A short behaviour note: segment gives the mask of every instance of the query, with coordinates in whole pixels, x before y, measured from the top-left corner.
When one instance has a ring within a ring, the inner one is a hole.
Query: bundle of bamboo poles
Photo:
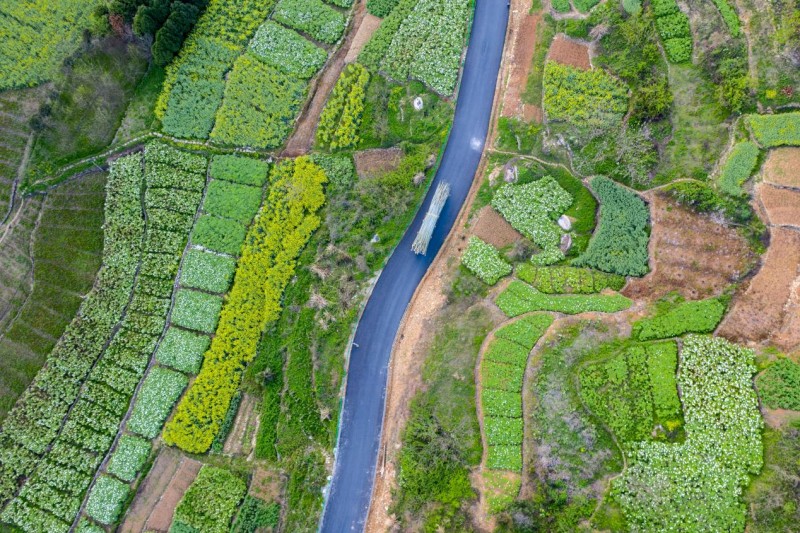
[[[450,184],[443,182],[438,185],[433,197],[428,211],[423,221],[420,229],[412,245],[412,251],[417,254],[425,255],[434,231],[437,222],[446,201],[450,193]]]

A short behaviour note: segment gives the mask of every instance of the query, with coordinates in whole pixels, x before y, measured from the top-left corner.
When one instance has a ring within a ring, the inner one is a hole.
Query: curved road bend
[[[508,18],[507,2],[503,0],[476,0],[475,14],[451,133],[439,168],[426,199],[379,278],[358,325],[350,357],[345,398],[340,423],[340,432],[333,475],[320,527],[321,532],[338,533],[363,530],[369,507],[374,480],[384,412],[388,365],[395,337],[405,311],[417,287],[450,231],[467,196],[480,161],[492,111],[495,89],[504,43]],[[411,250],[411,244],[419,229],[437,184],[445,180],[451,184],[451,194],[441,214],[426,256],[417,256]]]

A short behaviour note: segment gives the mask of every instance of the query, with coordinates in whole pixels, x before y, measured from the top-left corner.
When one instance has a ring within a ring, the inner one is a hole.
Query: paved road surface
[[[320,528],[322,532],[339,533],[364,530],[373,486],[384,411],[388,364],[394,340],[403,315],[415,290],[452,227],[469,191],[480,160],[489,124],[508,19],[507,0],[477,0],[473,26],[451,133],[441,164],[430,190],[434,191],[439,181],[448,181],[451,186],[451,194],[442,212],[426,256],[417,256],[411,250],[411,245],[427,210],[432,194],[428,195],[421,209],[384,269],[369,300],[357,329],[351,355],[334,472]]]

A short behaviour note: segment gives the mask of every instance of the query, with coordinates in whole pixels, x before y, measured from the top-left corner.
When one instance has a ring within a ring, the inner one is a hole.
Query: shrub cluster
[[[249,231],[232,287],[222,310],[220,321],[199,375],[179,404],[174,417],[163,432],[165,441],[194,453],[202,453],[208,449],[218,431],[238,387],[244,365],[254,357],[260,336],[267,323],[274,321],[281,310],[280,301],[284,289],[293,275],[297,257],[321,221],[317,213],[325,201],[323,186],[327,179],[323,171],[306,157],[284,161],[273,169],[269,196]]]
[[[763,148],[771,148],[781,146],[800,146],[800,112],[787,113],[771,115],[749,115],[747,121],[756,140]]]
[[[566,13],[572,10],[569,0],[551,0],[551,5],[554,11],[561,13]]]
[[[800,365],[787,358],[781,358],[771,365],[757,377],[756,382],[761,399],[770,409],[786,409],[800,411]]]
[[[316,135],[317,143],[333,150],[343,148],[348,148],[357,145],[359,141],[358,132],[364,110],[364,103],[366,95],[366,88],[370,78],[369,73],[363,66],[357,63],[353,63],[346,66],[331,94],[321,115]]]
[[[655,0],[651,3],[656,19],[656,25],[669,61],[673,63],[682,63],[691,59],[693,48],[693,43],[688,16],[679,9],[676,0]]]
[[[565,266],[538,267],[528,264],[523,264],[516,267],[516,277],[528,283],[540,292],[548,294],[589,294],[598,293],[608,288],[617,291],[625,285],[625,277],[614,274],[610,274],[590,269]]]
[[[370,14],[383,18],[390,14],[397,5],[400,0],[367,0],[367,9]]]
[[[174,519],[171,531],[178,530],[182,526],[190,531],[198,531],[210,533],[229,533],[231,526],[231,522],[236,510],[247,491],[246,483],[228,470],[207,465],[202,467],[194,481],[185,493],[175,510]]]
[[[593,268],[606,272],[627,276],[644,276],[649,270],[649,258],[648,251],[649,235],[647,229],[649,221],[649,211],[647,205],[633,192],[604,177],[593,178],[591,184],[600,201],[599,225],[585,253],[573,261],[573,265]]]
[[[720,178],[720,189],[725,193],[732,196],[742,196],[744,193],[742,186],[750,177],[755,170],[758,161],[759,153],[759,148],[755,143],[747,141],[736,144],[733,148],[722,170]]]
[[[543,83],[544,91],[543,102],[549,121],[564,121],[573,125],[580,129],[614,125],[620,122],[628,107],[628,90],[625,84],[602,69],[585,70],[551,61],[545,63]]]
[[[726,309],[724,305],[716,298],[699,301],[691,301],[682,303],[663,314],[641,320],[634,325],[634,331],[638,338],[643,341],[681,336],[687,333],[709,333],[713,331],[722,319]]]
[[[681,523],[684,530],[744,531],[746,509],[740,500],[743,488],[749,483],[749,476],[757,474],[762,468],[762,422],[751,377],[755,370],[752,351],[736,346],[722,339],[691,335],[684,341],[678,378],[684,410],[686,441],[681,443],[643,442],[630,446],[628,468],[612,483],[612,494],[620,506],[631,529],[646,531],[668,531]]]
[[[632,301],[618,294],[614,295],[550,295],[542,293],[520,281],[513,281],[506,290],[499,295],[495,302],[507,316],[512,317],[534,311],[546,311],[559,312],[567,314],[576,314],[593,311],[598,312],[614,313],[629,308]]]
[[[497,281],[511,273],[512,269],[511,265],[504,259],[495,247],[483,241],[477,237],[471,236],[468,245],[462,257],[462,262],[464,266],[486,283],[493,286]]]
[[[268,503],[247,494],[240,509],[232,528],[232,533],[254,533],[259,530],[266,528],[277,528],[280,518],[280,504],[276,503]]]
[[[506,184],[498,190],[492,200],[492,206],[516,229],[534,242],[542,250],[532,258],[533,263],[539,265],[548,265],[564,259],[564,255],[560,248],[562,232],[555,222],[573,203],[573,197],[559,185],[555,179],[548,175],[536,181],[522,185]]]
[[[272,21],[267,21],[259,27],[249,46],[250,52],[271,66],[276,68],[288,75],[304,79],[308,79],[314,76],[324,64],[328,56],[326,51],[307,40],[296,32]]]

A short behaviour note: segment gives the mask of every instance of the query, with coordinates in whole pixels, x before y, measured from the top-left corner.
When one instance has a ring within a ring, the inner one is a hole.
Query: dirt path
[[[523,102],[523,97],[533,58],[538,37],[537,30],[542,17],[541,11],[530,15],[532,0],[512,0],[512,7],[509,22],[509,28],[504,55],[504,63],[500,79],[503,80],[501,89],[502,93],[501,116],[506,117],[512,117],[521,118],[527,121],[535,120],[537,122],[542,122],[542,112],[540,107]]]
[[[242,455],[248,453],[252,447],[248,444],[245,450],[245,437],[248,433],[249,428],[253,425],[253,417],[257,403],[256,399],[250,395],[245,395],[242,400],[232,429],[223,447],[223,453],[227,455]]]
[[[312,85],[310,90],[312,95],[310,100],[301,114],[294,131],[288,141],[285,148],[281,154],[282,157],[298,157],[309,152],[313,144],[320,116],[323,110],[329,94],[333,88],[346,64],[346,57],[358,34],[366,13],[365,0],[362,0],[355,5],[350,28],[344,40],[334,53],[329,59],[321,74]]]

